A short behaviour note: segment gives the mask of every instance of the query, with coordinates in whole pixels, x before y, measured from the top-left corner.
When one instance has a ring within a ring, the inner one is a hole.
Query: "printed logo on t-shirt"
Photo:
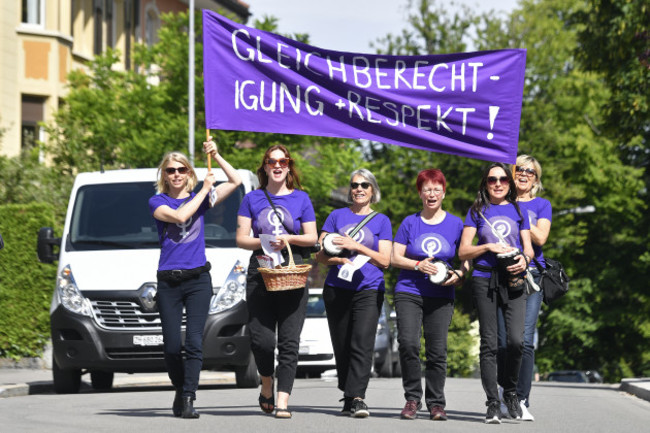
[[[290,212],[284,207],[280,205],[276,205],[277,212],[279,215],[279,219],[272,207],[265,207],[261,212],[258,221],[258,228],[260,233],[276,235],[287,234],[282,222],[288,227],[293,227],[293,219]]]
[[[416,245],[420,245],[421,251],[428,257],[433,257],[438,256],[442,252],[448,251],[450,248],[448,241],[442,236],[438,234],[434,233],[427,233],[419,236],[416,241]]]
[[[192,216],[186,221],[182,223],[168,224],[168,236],[171,241],[175,243],[186,243],[191,242],[199,236],[200,232],[200,224],[194,224],[199,219],[196,219]],[[184,203],[179,208],[186,205]]]
[[[374,239],[372,233],[368,227],[364,226],[357,232],[353,238],[355,241],[369,248],[373,248]],[[344,226],[343,230],[338,233],[345,234],[350,234],[358,224],[349,224]]]
[[[490,222],[493,229],[492,229],[486,224],[483,226],[482,231],[487,242],[494,243],[499,242],[499,234],[505,239],[507,240],[509,236],[513,236],[518,233],[516,230],[517,224],[510,218],[503,216],[499,216],[490,218]]]

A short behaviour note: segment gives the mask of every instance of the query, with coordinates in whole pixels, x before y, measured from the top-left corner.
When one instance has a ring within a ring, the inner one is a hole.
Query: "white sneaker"
[[[533,416],[529,411],[525,404],[524,400],[520,400],[520,405],[522,413],[521,420],[524,421],[534,421],[534,417]]]
[[[498,386],[498,396],[500,404],[501,419],[502,418],[510,418],[508,410],[506,405],[505,404],[503,396],[503,388],[500,386]]]

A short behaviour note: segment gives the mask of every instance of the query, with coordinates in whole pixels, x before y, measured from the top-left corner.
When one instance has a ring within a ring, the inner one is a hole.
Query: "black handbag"
[[[563,266],[559,261],[547,258],[545,258],[546,264],[546,268],[543,268],[536,258],[532,258],[541,274],[539,285],[543,293],[543,300],[545,304],[550,305],[550,303],[564,296],[569,291],[569,278],[565,271]]]

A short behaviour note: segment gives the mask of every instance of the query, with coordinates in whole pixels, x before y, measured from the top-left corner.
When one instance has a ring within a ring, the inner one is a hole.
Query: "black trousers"
[[[397,319],[400,361],[402,369],[402,379],[405,399],[420,402],[422,397],[422,377],[420,357],[420,338],[423,330],[424,334],[426,359],[425,366],[425,400],[427,408],[435,406],[446,407],[444,388],[446,380],[447,360],[447,342],[448,332],[454,312],[454,303],[453,299],[425,297],[406,293],[397,293],[394,298],[397,315]]]
[[[326,285],[323,291],[323,298],[326,310],[329,329],[335,356],[338,381],[338,388],[344,392],[344,397],[353,398],[357,397],[364,398],[371,372],[374,347],[378,321],[384,298],[384,293],[376,290],[353,291]]]
[[[498,335],[497,312],[498,306],[503,310],[506,328],[506,349],[502,380],[504,392],[516,391],[523,350],[525,313],[526,309],[526,295],[524,290],[508,294],[508,298],[505,303],[499,295],[497,290],[489,288],[490,278],[473,277],[472,294],[474,304],[478,312],[480,340],[480,368],[482,384],[486,394],[487,402],[498,401],[497,368]]]
[[[272,292],[267,291],[261,275],[257,270],[256,262],[251,262],[248,270],[247,287],[247,303],[249,314],[248,328],[250,333],[252,350],[257,366],[259,374],[263,376],[271,376],[275,373],[277,381],[277,392],[291,393],[295,378],[298,360],[300,336],[305,319],[308,296],[308,288]],[[275,353],[276,343],[278,351],[277,368],[275,368]]]
[[[182,390],[184,397],[195,397],[202,365],[202,345],[204,328],[208,313],[211,298],[213,294],[211,279],[209,272],[205,272],[180,283],[171,283],[163,281],[158,281],[157,294],[157,303],[160,315],[163,335],[165,364],[171,381],[174,387]],[[181,330],[183,306],[186,310],[186,328],[184,345],[181,336]],[[183,346],[186,351],[183,359],[182,350]]]

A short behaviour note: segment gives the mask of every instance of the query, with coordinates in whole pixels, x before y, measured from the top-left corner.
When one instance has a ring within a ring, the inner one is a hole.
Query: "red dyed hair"
[[[427,169],[419,172],[417,177],[416,184],[419,193],[421,192],[423,184],[428,181],[433,183],[437,183],[442,185],[443,191],[446,192],[446,179],[443,173],[440,169]]]

